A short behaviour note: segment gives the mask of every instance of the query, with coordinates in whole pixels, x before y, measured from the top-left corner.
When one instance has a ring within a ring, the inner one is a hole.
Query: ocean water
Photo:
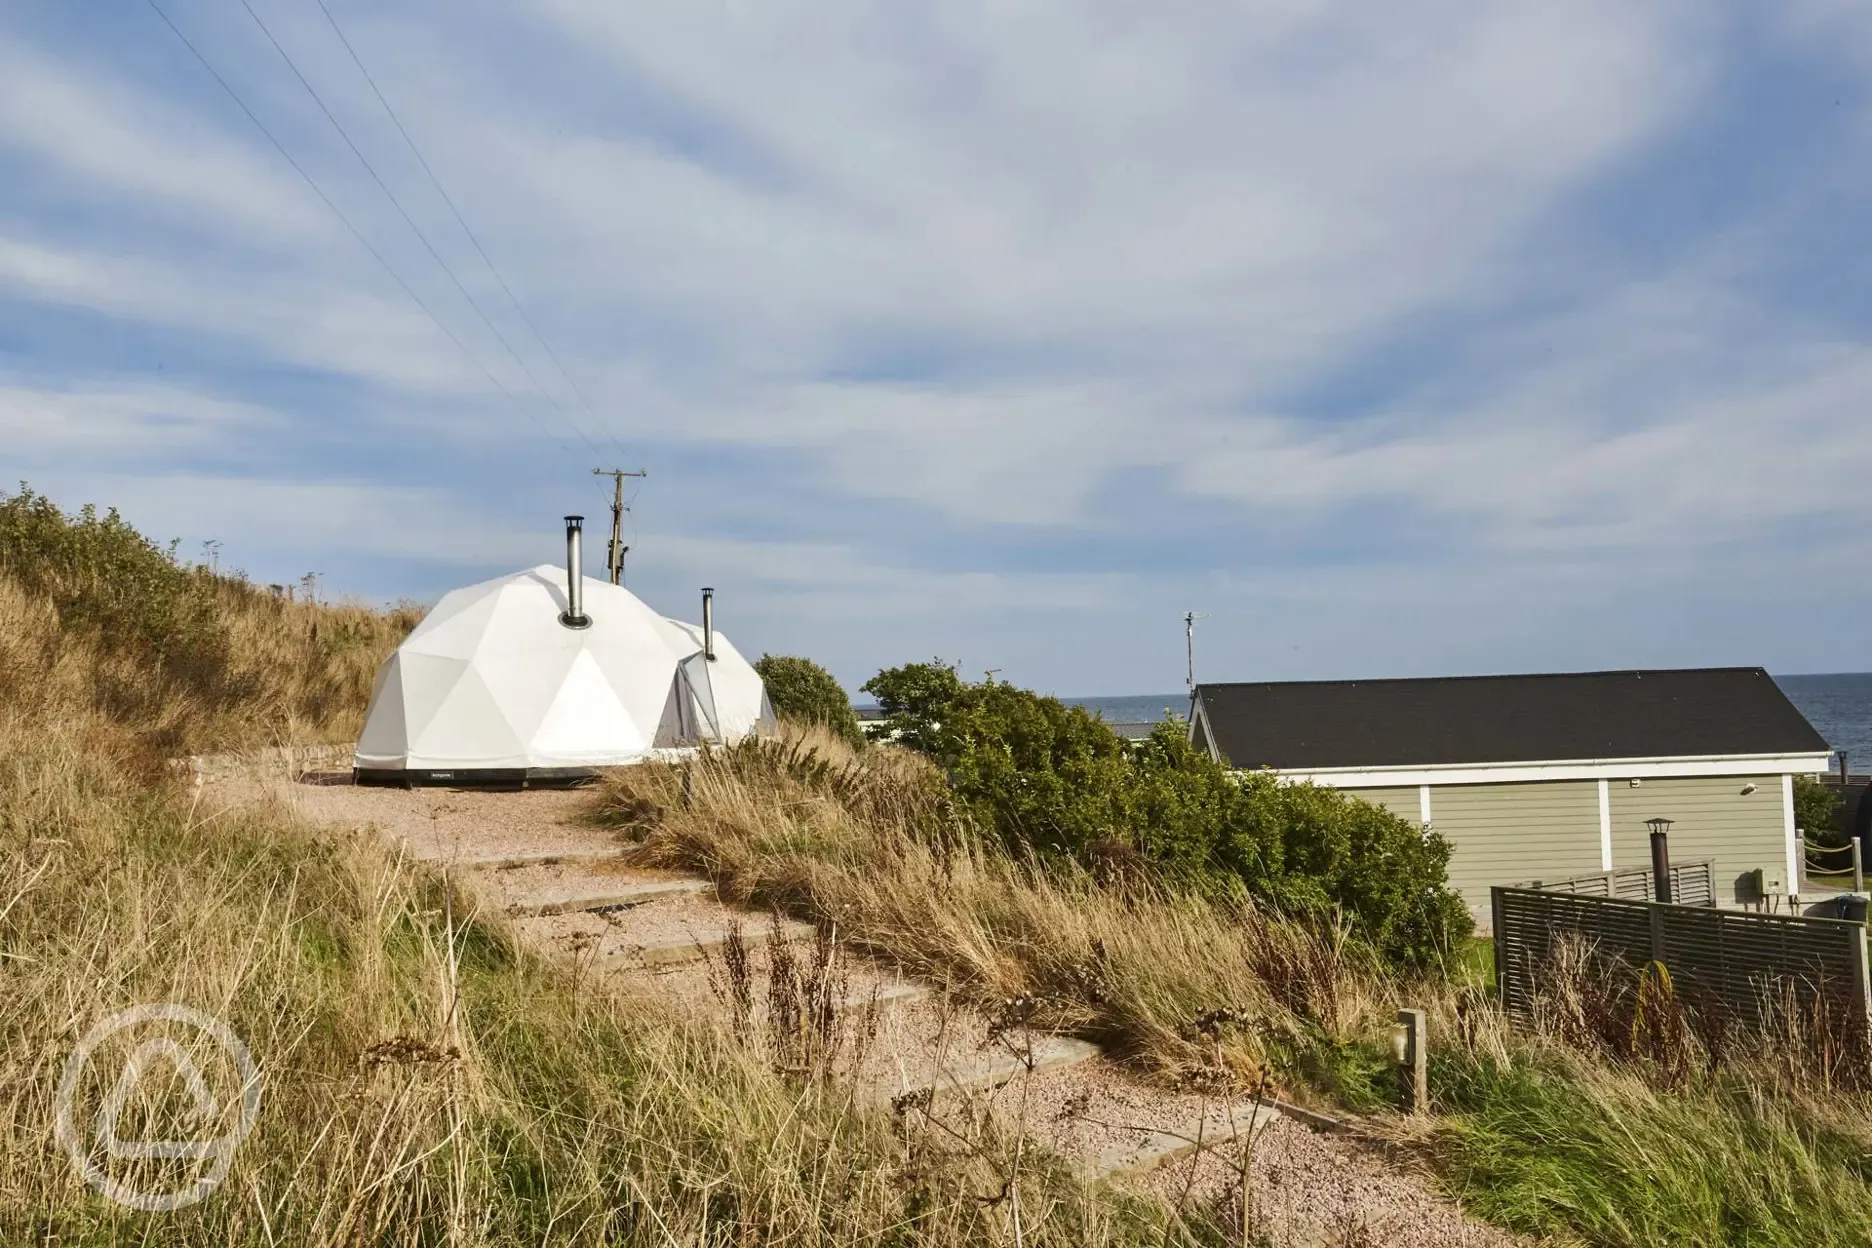
[[[1872,673],[1776,676],[1776,682],[1835,751],[1846,750],[1853,774],[1872,772]],[[1188,696],[1183,693],[1154,695],[1064,698],[1066,702],[1099,712],[1110,723],[1156,722],[1168,710],[1180,716],[1188,711]]]
[[[1081,706],[1098,713],[1107,721],[1113,723],[1145,723],[1159,721],[1168,712],[1181,718],[1189,711],[1189,697],[1185,692],[1176,694],[1105,697],[1066,697],[1061,700],[1070,705]]]
[[[1776,676],[1776,682],[1834,749],[1848,753],[1848,764],[1854,774],[1872,773],[1872,673],[1848,673],[1844,674]]]

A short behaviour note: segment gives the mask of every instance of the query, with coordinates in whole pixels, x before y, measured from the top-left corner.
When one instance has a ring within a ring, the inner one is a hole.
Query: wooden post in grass
[[[1427,1078],[1427,1016],[1424,1010],[1408,1008],[1398,1010],[1397,1026],[1394,1030],[1394,1055],[1399,1063],[1404,1089],[1404,1109],[1412,1114],[1429,1109]]]

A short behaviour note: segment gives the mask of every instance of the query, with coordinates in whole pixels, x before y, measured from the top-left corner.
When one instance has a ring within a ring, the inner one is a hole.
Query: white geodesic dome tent
[[[720,632],[712,633],[713,660],[706,658],[704,629],[662,617],[625,588],[581,576],[584,627],[569,627],[566,569],[546,564],[446,594],[379,671],[355,757],[356,777],[362,784],[524,784],[579,779],[598,767],[623,764],[705,743],[727,744],[773,729],[774,719],[760,676]]]

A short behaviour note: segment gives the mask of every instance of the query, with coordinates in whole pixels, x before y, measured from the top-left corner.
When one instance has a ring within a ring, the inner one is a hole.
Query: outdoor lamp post
[[[1652,818],[1645,821],[1650,833],[1650,842],[1654,882],[1654,898],[1661,902],[1672,902],[1672,894],[1667,841],[1668,832],[1674,821],[1667,818]]]

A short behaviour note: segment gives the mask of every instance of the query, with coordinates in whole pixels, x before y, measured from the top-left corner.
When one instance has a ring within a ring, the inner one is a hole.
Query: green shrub
[[[804,722],[821,724],[854,745],[862,744],[863,736],[849,698],[840,684],[825,668],[807,657],[763,655],[754,665],[764,684],[776,715]]]
[[[965,687],[953,668],[934,658],[930,663],[911,664],[883,671],[862,686],[862,690],[876,697],[891,729],[900,743],[940,758],[942,750],[938,735],[943,717],[951,713],[963,697]]]
[[[1347,916],[1355,935],[1393,960],[1422,965],[1456,951],[1473,928],[1465,906],[1446,885],[1448,843],[1401,817],[1329,789],[1281,783],[1269,773],[1235,775],[1192,746],[1181,726],[1166,721],[1141,743],[1124,740],[1088,711],[1002,683],[965,684],[940,661],[889,669],[867,683],[903,742],[932,757],[948,773],[958,807],[1015,849],[1068,857],[1100,867],[1139,861],[1158,876],[1224,900],[1255,897],[1301,917]]]
[[[1844,844],[1845,832],[1837,824],[1840,801],[1837,792],[1815,777],[1796,775],[1793,779],[1795,815],[1795,826],[1803,831],[1808,839],[1825,844]]]

